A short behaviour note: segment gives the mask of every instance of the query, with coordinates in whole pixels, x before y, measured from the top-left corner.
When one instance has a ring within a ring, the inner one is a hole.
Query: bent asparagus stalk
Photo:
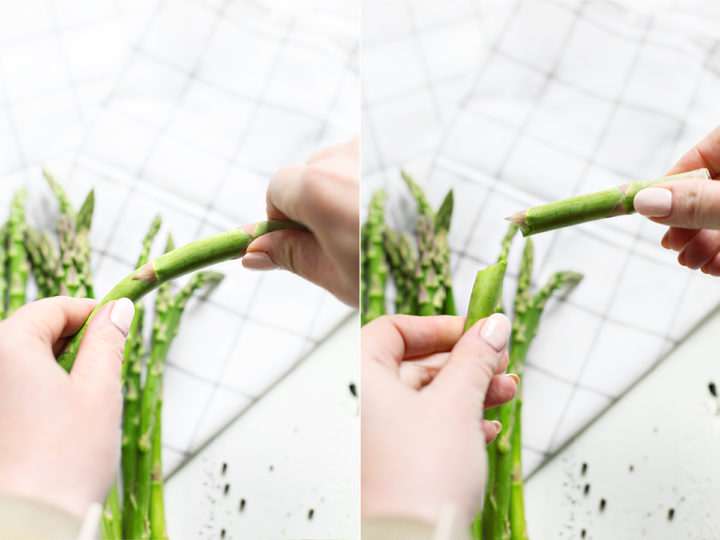
[[[689,178],[697,178],[710,179],[710,174],[707,169],[703,168],[687,172],[654,179],[633,182],[594,193],[577,196],[520,211],[505,219],[518,224],[524,237],[525,236],[557,229],[596,220],[635,213],[633,204],[635,196],[639,191],[650,186],[667,181]]]
[[[289,229],[307,231],[306,227],[295,222],[287,221],[270,220],[210,236],[190,243],[154,259],[119,282],[100,302],[83,326],[68,343],[64,351],[58,359],[58,363],[67,371],[71,369],[78,351],[80,343],[90,321],[97,311],[110,301],[125,297],[135,302],[165,282],[199,269],[244,255],[246,248],[255,238],[277,230]]]

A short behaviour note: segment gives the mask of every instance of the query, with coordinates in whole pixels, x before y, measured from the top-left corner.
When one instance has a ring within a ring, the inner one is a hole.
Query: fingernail
[[[507,345],[511,327],[508,317],[499,313],[497,313],[490,316],[485,322],[480,332],[481,338],[489,344],[494,349],[498,352],[502,351]]]
[[[666,217],[670,215],[672,206],[672,192],[664,188],[650,187],[640,191],[635,195],[633,204],[636,211],[644,216],[653,217]]]
[[[669,231],[667,231],[664,235],[661,241],[661,243],[662,247],[666,249],[670,249],[669,238]]]
[[[700,269],[704,274],[708,274],[709,276],[709,273],[707,269],[707,265],[703,265]]]
[[[680,264],[684,266],[686,266],[686,265],[683,252],[680,252],[677,259]]]
[[[134,304],[129,298],[119,298],[114,304],[110,315],[110,319],[115,326],[122,332],[124,336],[127,336],[133,319],[135,310]]]
[[[275,269],[278,267],[266,253],[262,252],[249,252],[243,258],[243,266],[252,270],[270,270]]]
[[[509,373],[511,374],[505,374],[509,377],[512,378],[515,383],[516,387],[519,386],[520,381],[519,376],[513,373]]]
[[[502,431],[502,425],[499,421],[495,420],[491,421],[491,422],[495,427],[497,431],[497,435],[498,434]]]

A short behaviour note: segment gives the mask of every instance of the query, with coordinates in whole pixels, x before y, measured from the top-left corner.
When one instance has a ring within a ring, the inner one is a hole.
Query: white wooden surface
[[[708,386],[711,381],[720,387],[720,313],[716,312],[674,350],[662,363],[526,482],[526,511],[530,537],[534,540],[553,540],[583,538],[592,539],[696,539],[711,540],[720,538],[720,417],[718,413],[718,400],[711,395]],[[582,473],[583,463],[587,464],[586,473]],[[601,511],[601,499],[607,501]]]
[[[166,489],[166,511],[170,538],[220,539],[224,533],[226,539],[252,538],[258,540],[269,538],[359,538],[359,399],[352,394],[348,386],[353,382],[359,389],[359,319],[354,316],[348,319],[304,361],[167,481]],[[240,509],[241,499],[245,500],[244,509]]]

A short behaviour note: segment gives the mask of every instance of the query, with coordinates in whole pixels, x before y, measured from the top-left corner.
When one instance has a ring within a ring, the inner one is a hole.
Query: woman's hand
[[[55,297],[28,304],[0,324],[0,462],[0,491],[53,504],[81,518],[91,502],[102,502],[113,483],[119,459],[122,400],[120,379],[126,335],[134,314],[134,306],[130,300],[122,299],[105,305],[91,321],[70,374],[66,373],[56,362],[55,355],[72,335],[80,328],[97,304],[95,300]]]
[[[347,143],[322,149],[312,155],[305,165],[288,167],[279,170],[270,180],[267,192],[267,219],[292,220],[305,224],[312,232],[290,231],[278,231],[262,236],[250,244],[241,262],[247,269],[264,270],[282,267],[326,289],[350,306],[358,307],[359,259],[359,179],[358,140],[356,138]]]
[[[469,524],[481,502],[487,477],[485,445],[493,440],[501,429],[500,423],[483,420],[483,411],[511,400],[517,389],[518,376],[502,374],[508,362],[507,344],[511,326],[506,315],[496,314],[477,323],[464,335],[465,318],[449,316],[419,317],[399,315],[381,317],[362,328],[362,439],[362,510],[364,516],[405,516],[418,518],[432,523],[437,520],[444,504],[454,503],[461,517]]]
[[[691,269],[700,269],[705,273],[720,277],[720,182],[701,179],[684,179],[662,183],[642,190],[635,196],[634,206],[637,211],[656,222],[670,226],[661,241],[663,247],[679,252],[678,261],[683,265]],[[684,172],[704,167],[709,169],[712,178],[717,178],[720,174],[720,125],[682,157],[668,174]]]

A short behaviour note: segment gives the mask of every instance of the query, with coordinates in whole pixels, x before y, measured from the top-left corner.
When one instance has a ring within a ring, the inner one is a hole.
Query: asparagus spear
[[[360,248],[361,261],[360,266],[361,271],[360,288],[360,306],[361,326],[366,323],[366,316],[368,308],[368,300],[367,295],[369,286],[368,273],[368,261],[367,252],[369,248],[369,225],[366,221],[361,227]]]
[[[0,320],[4,319],[6,315],[8,283],[8,267],[8,234],[9,224],[5,223],[0,229]]]
[[[710,179],[709,171],[703,168],[688,172],[649,180],[637,181],[594,193],[578,196],[523,210],[505,219],[519,224],[523,236],[530,235],[595,220],[634,213],[633,201],[636,194],[646,187],[666,181],[687,178],[701,178]]]
[[[152,477],[150,501],[150,534],[152,539],[167,540],[167,535],[165,517],[163,488],[161,424],[163,397],[161,388],[159,392],[155,416],[155,424],[153,432],[152,447]]]
[[[383,214],[386,195],[384,190],[379,190],[373,196],[370,202],[368,214],[368,247],[367,256],[368,270],[367,274],[368,286],[368,307],[365,319],[369,322],[385,313],[385,289],[388,272],[383,246],[385,227]]]
[[[122,529],[121,513],[117,485],[117,479],[104,504],[101,522],[102,539],[106,540],[123,540]]]
[[[416,259],[409,238],[405,234],[387,228],[385,242],[385,249],[389,265],[389,269],[395,283],[397,291],[395,302],[395,313],[410,314],[414,313],[416,301],[414,289],[414,279],[416,264]]]
[[[38,294],[39,298],[55,296],[59,293],[59,287],[56,280],[56,271],[58,263],[57,253],[51,239],[45,231],[41,232],[28,226],[26,234],[26,247],[34,279],[38,287]]]
[[[111,301],[126,297],[136,302],[163,283],[198,269],[220,262],[242,256],[248,245],[257,237],[280,229],[308,230],[303,226],[291,221],[279,221],[271,220],[221,233],[195,241],[156,258],[124,278],[101,300],[98,306],[75,336],[68,343],[63,353],[59,356],[58,361],[67,372],[72,368],[80,343],[90,321],[94,315],[102,306]]]
[[[25,247],[26,228],[25,211],[25,206],[27,198],[27,193],[25,189],[20,189],[15,194],[11,203],[8,230],[8,248],[9,294],[7,315],[12,315],[16,310],[24,305],[26,300],[26,286],[30,268]]]
[[[136,477],[137,485],[137,510],[133,519],[133,534],[135,538],[150,538],[150,506],[152,459],[152,441],[158,396],[161,388],[165,362],[172,341],[177,334],[182,314],[189,298],[199,289],[206,286],[211,287],[217,284],[225,276],[214,272],[198,272],[191,277],[187,284],[167,305],[157,302],[156,321],[153,331],[153,341],[145,386],[143,390],[140,418],[140,430],[137,444],[139,452]]]
[[[73,262],[81,287],[78,295],[93,298],[94,294],[92,282],[91,259],[91,248],[89,239],[89,235],[94,209],[94,190],[91,189],[76,216],[76,222],[75,226],[76,232],[73,256]]]
[[[516,396],[516,402],[514,426],[511,443],[511,466],[510,508],[509,512],[510,518],[510,524],[511,540],[528,540],[525,518],[524,503],[522,461],[522,445],[521,424],[522,398],[522,387],[519,387]]]
[[[143,336],[144,310],[142,302],[137,302],[135,315],[129,331],[125,349],[125,359],[122,378],[126,385],[123,425],[122,454],[123,502],[123,530],[128,537],[132,530],[134,514],[137,508],[136,492],[136,474],[138,454],[137,440],[140,421],[140,397],[141,375],[142,368],[141,361],[145,351]],[[142,243],[142,247],[135,268],[139,268],[147,263],[151,247],[161,225],[161,218],[157,215],[151,223]],[[166,288],[163,284],[158,292],[156,303],[156,309],[163,304]],[[175,248],[172,237],[168,234],[165,253]],[[126,380],[126,368],[130,375]]]

